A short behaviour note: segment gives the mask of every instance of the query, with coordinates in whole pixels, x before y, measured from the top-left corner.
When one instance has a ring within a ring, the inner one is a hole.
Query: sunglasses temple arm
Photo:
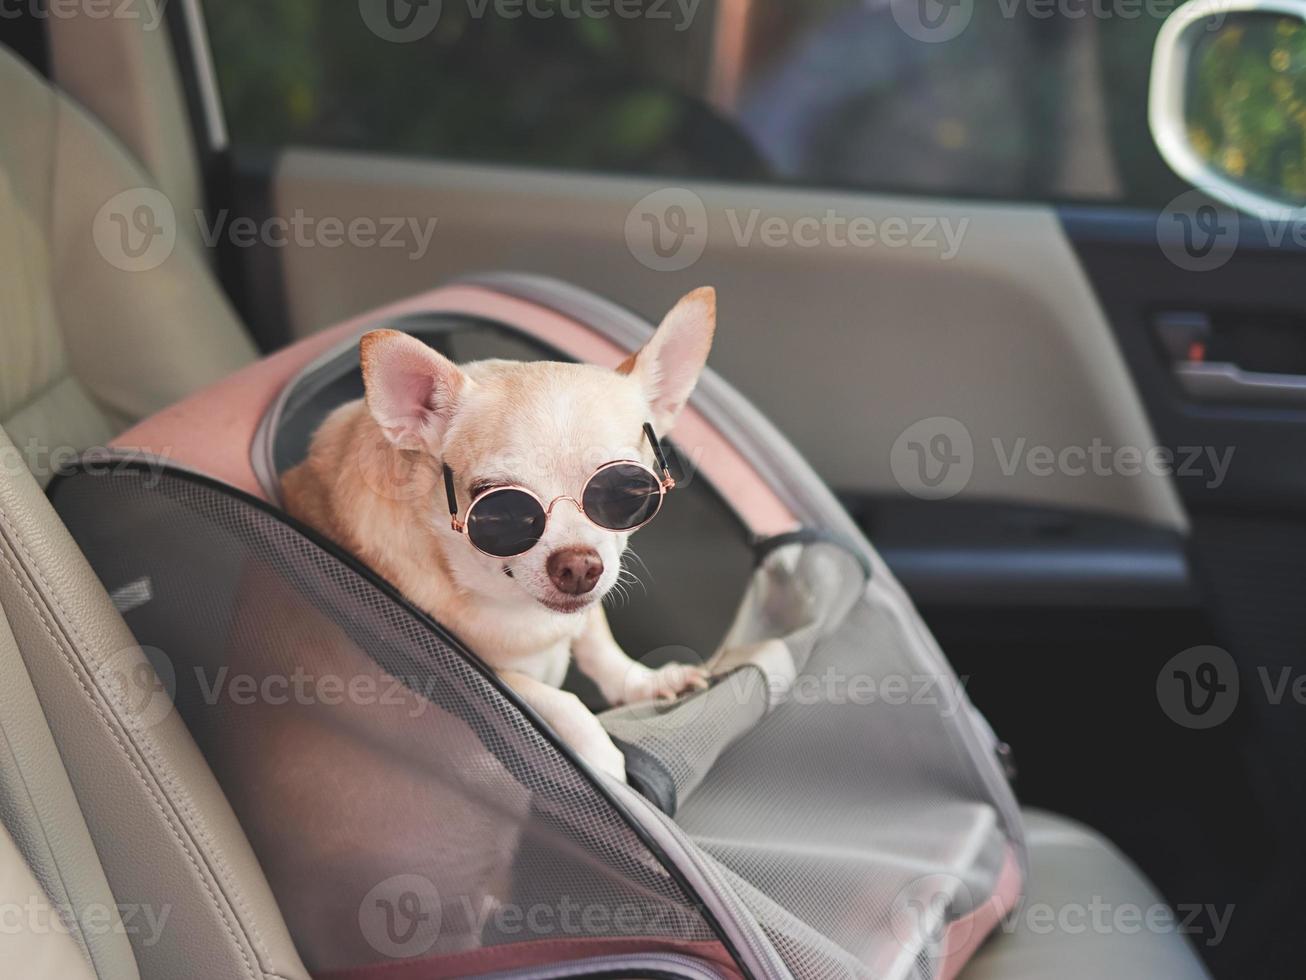
[[[459,532],[463,531],[465,525],[458,519],[458,506],[453,474],[451,469],[447,464],[443,466],[443,475],[451,519],[452,530]]]
[[[671,474],[668,463],[660,442],[651,424],[647,422],[643,424],[643,430],[649,442],[662,475],[664,488],[669,490],[675,487],[675,481]]]

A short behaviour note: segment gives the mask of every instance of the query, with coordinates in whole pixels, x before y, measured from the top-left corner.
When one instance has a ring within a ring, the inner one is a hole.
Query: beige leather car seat
[[[0,433],[0,824],[0,917],[15,906],[31,910],[11,937],[0,920],[0,976],[110,980],[306,976],[261,870],[223,794],[176,714],[139,716],[123,698],[122,674],[149,668],[121,619],[41,493],[54,452],[95,446],[124,425],[245,364],[255,354],[189,235],[180,235],[168,259],[149,271],[129,272],[114,265],[95,246],[95,218],[115,195],[150,186],[139,167],[102,127],[0,48],[0,372],[0,421],[18,445]],[[1125,935],[1038,933],[1017,924],[991,941],[964,977],[1205,977],[1205,973],[1183,937],[1146,931]],[[1157,896],[1133,867],[1099,837],[1057,817],[1032,816],[1030,900],[1151,905]],[[65,928],[52,929],[47,911],[57,911]]]
[[[4,353],[0,360],[0,421],[39,480],[46,481],[58,459],[70,449],[101,444],[128,423],[149,414],[207,382],[226,375],[254,358],[254,348],[212,277],[198,248],[188,235],[178,235],[170,255],[155,268],[124,272],[111,247],[117,229],[102,208],[115,199],[131,213],[134,196],[152,183],[111,137],[81,110],[8,53],[0,54],[0,311]],[[178,227],[195,220],[183,210],[174,216]]]
[[[23,964],[26,976],[66,978],[70,980],[94,980],[95,975],[82,956],[71,930],[65,926],[55,907],[51,905],[41,887],[32,876],[21,854],[7,833],[0,827],[0,908],[3,912],[3,924],[0,928],[0,964]]]
[[[126,628],[39,489],[68,452],[100,444],[126,424],[249,362],[255,351],[193,245],[181,235],[167,259],[149,271],[124,272],[96,248],[94,223],[105,201],[150,185],[139,168],[99,125],[7,52],[0,51],[0,376],[0,420],[10,436],[0,436],[0,815],[8,835],[0,839],[1,935],[9,928],[26,951],[19,960],[0,959],[0,976],[69,978],[69,949],[99,978],[306,977],[254,855],[211,773],[175,713],[144,726],[122,697],[121,672],[149,668]],[[56,930],[38,908],[42,902],[57,910],[64,929]]]

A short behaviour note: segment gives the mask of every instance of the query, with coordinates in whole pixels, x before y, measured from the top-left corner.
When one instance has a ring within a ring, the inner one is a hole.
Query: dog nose
[[[602,559],[593,548],[572,548],[557,551],[550,555],[546,563],[546,570],[549,577],[558,590],[566,594],[579,595],[586,594],[594,589],[604,569]]]

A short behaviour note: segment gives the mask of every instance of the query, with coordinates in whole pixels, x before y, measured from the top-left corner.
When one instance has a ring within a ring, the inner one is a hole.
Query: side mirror
[[[1306,216],[1306,0],[1193,0],[1174,11],[1162,26],[1154,49],[1149,104],[1150,129],[1162,156],[1176,173],[1211,197],[1258,217]]]

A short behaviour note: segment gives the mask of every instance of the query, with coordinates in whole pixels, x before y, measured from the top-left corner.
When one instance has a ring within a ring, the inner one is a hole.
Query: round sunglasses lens
[[[649,521],[657,512],[661,504],[662,492],[660,482],[651,471],[640,465],[620,463],[604,468],[593,476],[585,489],[582,502],[585,514],[596,524],[609,530],[620,531],[633,529]]]
[[[530,550],[543,536],[547,516],[539,501],[528,494],[516,489],[504,489],[490,492],[476,502],[468,516],[466,529],[471,542],[481,551],[496,557],[512,557]]]

